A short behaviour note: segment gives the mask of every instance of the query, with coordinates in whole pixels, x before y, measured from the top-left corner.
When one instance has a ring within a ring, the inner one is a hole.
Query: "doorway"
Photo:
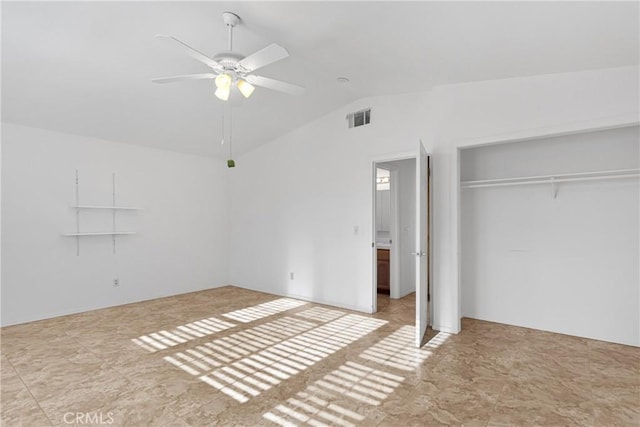
[[[395,165],[382,163],[376,166],[375,227],[375,240],[377,261],[376,265],[377,277],[377,294],[396,296],[398,284],[397,253],[396,247],[398,242],[397,233],[397,214],[398,209],[397,190],[398,170]],[[391,256],[393,252],[393,263]]]
[[[401,314],[404,321],[416,325],[416,345],[420,346],[425,335],[430,318],[431,292],[431,196],[430,159],[421,142],[417,155],[392,158],[373,162],[373,264],[372,312],[380,310]]]
[[[375,241],[375,269],[376,273],[375,306],[376,312],[381,301],[385,308],[415,292],[415,259],[410,253],[414,251],[415,241],[415,157],[377,162],[375,166],[375,204],[374,211],[375,225],[374,229]]]

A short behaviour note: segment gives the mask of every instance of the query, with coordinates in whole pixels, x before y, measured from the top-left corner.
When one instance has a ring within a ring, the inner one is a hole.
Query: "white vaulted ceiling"
[[[214,95],[211,80],[158,85],[149,82],[154,77],[205,72],[209,69],[171,45],[154,38],[157,33],[170,34],[210,55],[226,49],[227,34],[220,13],[232,10],[243,19],[234,32],[234,49],[247,55],[273,42],[288,48],[291,57],[261,69],[259,74],[306,86],[308,92],[300,98],[257,88],[253,96],[234,107],[234,150],[239,155],[340,106],[363,97],[428,90],[435,85],[634,65],[638,65],[639,35],[638,2],[192,2],[2,2],[2,121],[106,139],[197,154],[225,157],[225,151],[219,146],[221,103]],[[338,76],[346,76],[352,81],[347,86],[335,83]]]

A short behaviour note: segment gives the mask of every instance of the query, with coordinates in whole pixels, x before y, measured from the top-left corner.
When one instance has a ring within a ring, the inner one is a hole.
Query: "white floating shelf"
[[[111,235],[109,236],[118,235],[129,235],[136,234],[136,232],[130,231],[112,231],[110,232],[87,232],[67,233],[62,235],[64,236],[71,237],[88,236],[92,236]]]
[[[76,206],[71,206],[72,208],[77,209],[96,209],[117,210],[142,210],[143,208],[136,207],[122,206],[108,206],[88,205],[74,205]]]

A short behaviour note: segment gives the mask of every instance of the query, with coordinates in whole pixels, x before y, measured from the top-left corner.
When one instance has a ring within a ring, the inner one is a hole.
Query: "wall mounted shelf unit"
[[[116,196],[115,173],[112,173],[112,205],[84,205],[80,203],[79,186],[79,174],[77,169],[75,178],[76,192],[76,204],[70,207],[76,211],[76,231],[71,233],[66,233],[62,236],[69,237],[75,237],[76,241],[77,255],[80,256],[80,237],[93,236],[112,236],[113,253],[116,254],[116,236],[121,235],[132,235],[137,233],[134,231],[125,231],[117,230],[116,225],[116,211],[135,211],[142,210],[142,208],[129,206],[121,206],[116,204]],[[80,231],[80,212],[83,210],[106,210],[112,212],[112,231]]]
[[[461,188],[466,189],[496,187],[545,184],[551,184],[552,196],[556,199],[558,191],[557,184],[567,182],[593,181],[617,179],[640,178],[640,168],[633,169],[624,169],[588,172],[547,175],[495,179],[479,180],[461,181]]]

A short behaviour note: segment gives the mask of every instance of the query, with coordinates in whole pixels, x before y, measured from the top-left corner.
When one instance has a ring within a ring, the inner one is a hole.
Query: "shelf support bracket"
[[[78,169],[75,170],[75,174],[76,206],[80,205],[79,204],[79,176]],[[76,232],[79,233],[80,231],[80,209],[76,209]],[[77,256],[80,256],[80,240],[79,236],[76,236],[76,248]]]
[[[550,179],[551,185],[552,196],[555,200],[557,198],[558,192],[557,182],[555,181],[555,177],[551,177]]]
[[[113,249],[113,253],[115,256],[116,252],[116,209],[115,211],[116,203],[116,181],[115,172],[113,172],[112,175],[112,205],[114,209],[113,209],[112,213],[113,233],[112,237]]]

